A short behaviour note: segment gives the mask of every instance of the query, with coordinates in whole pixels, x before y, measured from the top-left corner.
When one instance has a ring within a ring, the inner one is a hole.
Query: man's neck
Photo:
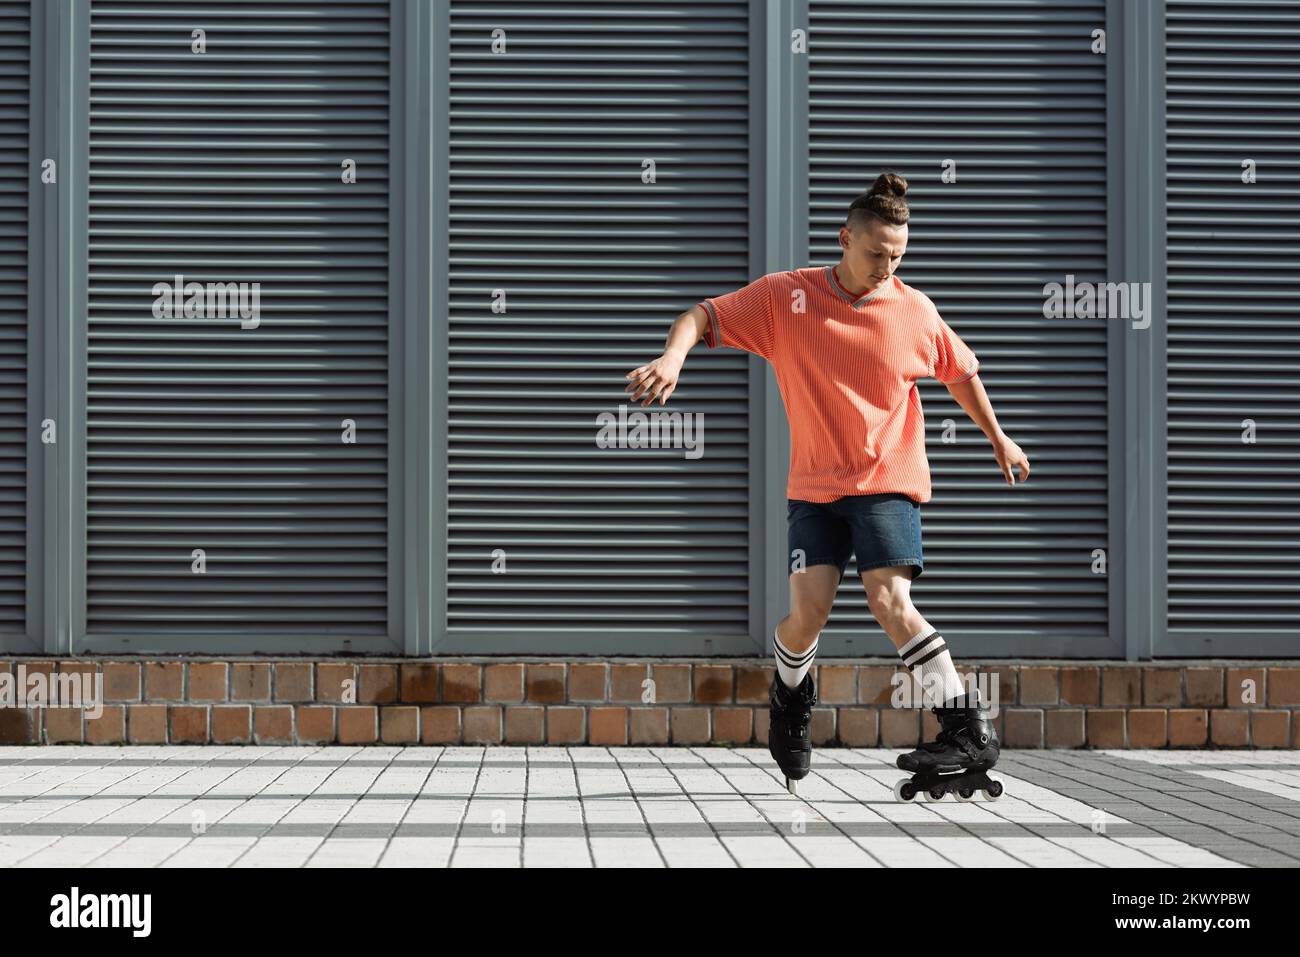
[[[855,298],[862,296],[872,288],[875,288],[846,281],[847,271],[844,267],[843,262],[833,267],[833,272],[837,281],[845,291]]]

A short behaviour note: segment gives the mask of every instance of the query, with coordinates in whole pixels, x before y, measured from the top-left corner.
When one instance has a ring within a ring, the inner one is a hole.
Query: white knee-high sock
[[[932,628],[927,628],[910,639],[899,651],[899,655],[914,677],[921,685],[927,707],[942,704],[952,707],[978,706],[978,689],[973,690],[968,702],[962,681],[954,666],[945,641],[939,633]],[[937,695],[940,700],[933,700]]]
[[[790,689],[797,689],[802,683],[812,665],[818,644],[818,638],[815,638],[809,648],[802,652],[793,652],[783,644],[778,631],[774,632],[775,642],[775,656],[778,674],[783,683]]]

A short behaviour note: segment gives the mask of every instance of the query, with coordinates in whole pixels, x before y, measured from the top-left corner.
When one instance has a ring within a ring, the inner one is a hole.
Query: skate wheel
[[[940,785],[929,788],[926,792],[927,801],[932,802],[942,801],[947,792],[943,786]]]
[[[971,786],[961,786],[956,791],[957,797],[959,801],[968,802],[975,800],[975,788]]]
[[[908,779],[901,779],[895,785],[893,789],[894,795],[896,800],[902,802],[910,802],[916,797],[917,790]]]
[[[1003,793],[1003,784],[999,781],[991,780],[988,788],[984,789],[983,793],[988,800],[997,800]]]
[[[796,780],[786,777],[786,785],[788,792],[793,795],[797,793],[797,784]]]

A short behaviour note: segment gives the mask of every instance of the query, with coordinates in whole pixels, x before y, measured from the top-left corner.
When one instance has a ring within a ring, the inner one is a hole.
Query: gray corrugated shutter
[[[810,2],[810,262],[833,263],[840,259],[836,236],[850,202],[886,167],[909,178],[912,215],[909,246],[898,276],[931,297],[944,317],[980,356],[982,374],[1003,427],[1025,450],[1035,471],[1025,487],[1007,488],[986,441],[939,383],[921,382],[935,498],[922,510],[927,569],[915,588],[917,604],[937,628],[979,640],[965,649],[1012,653],[1077,653],[1105,639],[1108,619],[1106,578],[1092,573],[1092,549],[1107,547],[1106,322],[1042,318],[1045,283],[1103,279],[1106,266],[1106,57],[1090,53],[1091,31],[1105,25],[1104,2]],[[853,564],[841,592],[851,602],[832,618],[831,631],[879,634],[865,607]],[[941,443],[942,422],[949,417],[959,422],[958,444]],[[957,183],[938,181],[947,158],[958,161]]]
[[[697,346],[669,408],[705,414],[705,455],[688,461],[681,450],[621,450],[596,447],[597,414],[618,413],[627,371],[659,355],[671,320],[701,299],[743,286],[750,276],[748,128],[749,83],[747,2],[454,3],[451,7],[448,628],[454,644],[472,640],[484,650],[612,651],[640,639],[641,650],[702,651],[705,637],[748,640],[748,355],[730,349],[724,356]],[[657,183],[641,182],[645,160],[656,163]],[[494,290],[505,290],[507,312],[492,312]],[[492,53],[493,30],[504,30],[505,54]],[[491,573],[495,549],[504,553],[506,574]]]
[[[389,8],[385,1],[176,4],[91,3],[87,400],[87,621],[90,634],[375,635],[386,630],[387,534]],[[242,330],[237,319],[153,319],[153,284],[178,275],[197,282],[261,282],[260,327]],[[340,182],[341,163],[350,157],[360,168],[355,186]],[[191,552],[206,549],[207,574],[191,573]],[[191,53],[191,30],[207,33],[207,53]],[[356,421],[357,443],[341,442],[344,419]]]
[[[4,177],[0,190],[0,423],[4,428],[0,440],[0,631],[24,631],[26,616],[27,455],[28,253],[28,190],[32,172],[29,159],[30,7],[26,2],[0,6],[0,176]]]
[[[1300,493],[1296,480],[1300,449],[1300,328],[1295,312],[1300,273],[1300,149],[1294,130],[1300,102],[1300,8],[1293,4],[1197,3],[1169,0],[1166,16],[1168,327],[1168,644],[1164,651],[1201,652],[1211,638],[1236,638],[1247,653],[1294,650],[1300,623]],[[1257,163],[1257,183],[1242,183],[1244,160]],[[1255,442],[1242,440],[1253,422]]]

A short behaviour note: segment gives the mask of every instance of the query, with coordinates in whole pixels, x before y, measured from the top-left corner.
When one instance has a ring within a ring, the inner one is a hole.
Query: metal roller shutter
[[[983,377],[1004,428],[1025,450],[1035,470],[1026,487],[1007,488],[985,440],[938,382],[921,382],[935,497],[923,510],[927,571],[914,588],[918,606],[944,634],[972,637],[966,653],[1060,654],[1100,648],[1108,633],[1108,581],[1092,572],[1092,551],[1107,546],[1107,330],[1105,320],[1047,320],[1042,315],[1045,283],[1102,280],[1106,270],[1106,58],[1090,53],[1091,31],[1106,24],[1103,0],[1068,2],[810,2],[810,263],[838,261],[837,232],[849,203],[886,167],[900,171],[910,182],[911,236],[899,278],[925,292],[981,359]],[[858,580],[847,575],[830,633],[880,633],[866,610]],[[957,444],[941,442],[942,422],[951,417],[959,423]],[[941,184],[942,163],[957,160],[958,182]]]
[[[1300,491],[1295,480],[1300,456],[1300,326],[1295,309],[1300,283],[1300,158],[1294,123],[1300,112],[1300,8],[1296,4],[1169,1],[1166,9],[1168,301],[1168,640],[1165,653],[1295,653],[1300,626]],[[1256,184],[1242,183],[1244,159],[1258,163]],[[1255,424],[1255,442],[1244,441],[1248,421]]]
[[[0,632],[23,632],[26,620],[27,501],[28,287],[28,191],[32,173],[29,159],[30,49],[30,5],[26,2],[0,4],[0,425],[4,429],[0,435]]]
[[[711,637],[747,641],[750,532],[748,423],[750,358],[738,351],[710,355],[698,347],[668,408],[704,414],[706,442],[703,458],[688,461],[681,449],[639,450],[597,448],[597,415],[618,412],[626,372],[659,354],[671,319],[698,300],[743,286],[750,277],[748,2],[662,2],[482,3],[453,0],[450,78],[450,274],[448,436],[448,632],[455,642],[489,650],[612,651],[634,647],[676,652],[704,651]],[[656,163],[657,183],[641,182],[646,159]],[[493,30],[504,30],[505,54],[492,53]],[[506,291],[506,313],[491,311],[497,289]],[[493,553],[504,555],[506,574],[492,574]]]
[[[388,260],[389,8],[387,2],[210,2],[179,4],[95,1],[91,5],[87,371],[87,632],[170,638],[197,635],[377,635],[386,632],[388,553]],[[262,317],[256,329],[227,318],[153,318],[154,286],[179,274],[188,282],[260,282]],[[191,53],[191,30],[207,33],[207,53]],[[355,185],[340,182],[345,158],[359,165]],[[206,550],[206,574],[191,573],[191,553]],[[356,421],[356,443],[341,441],[346,418]]]

